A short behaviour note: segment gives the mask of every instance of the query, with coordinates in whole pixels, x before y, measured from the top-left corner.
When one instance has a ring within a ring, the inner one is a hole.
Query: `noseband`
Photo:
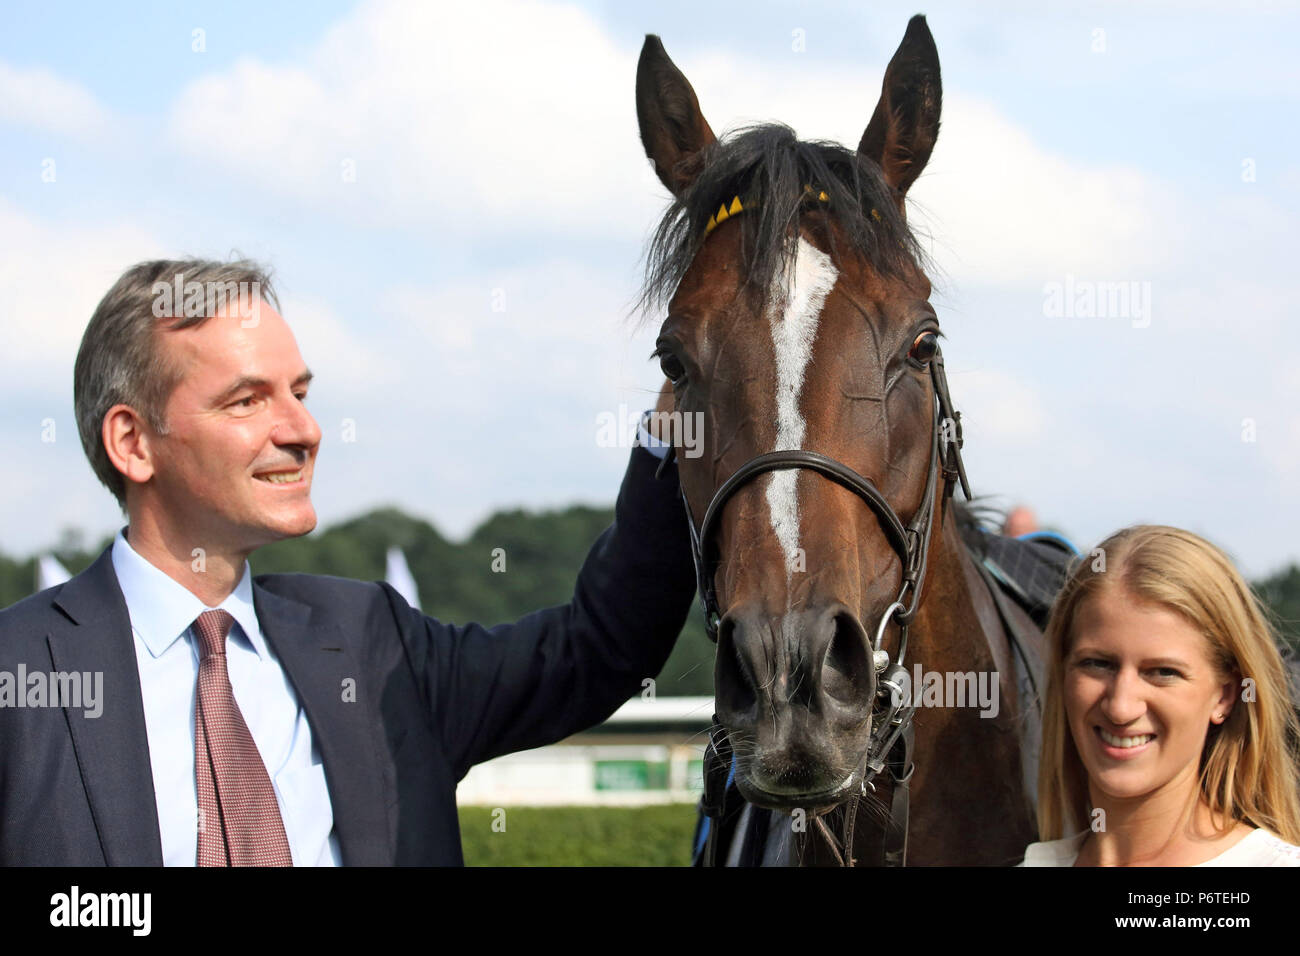
[[[961,455],[963,443],[960,413],[954,410],[949,394],[942,353],[937,349],[929,364],[936,399],[929,466],[923,499],[911,521],[905,524],[873,482],[845,464],[814,451],[780,450],[756,456],[745,463],[716,490],[697,529],[684,489],[681,496],[685,505],[706,631],[711,641],[717,643],[721,616],[714,584],[720,558],[716,541],[722,510],[739,489],[762,473],[788,469],[807,469],[818,473],[857,494],[874,513],[904,568],[899,594],[883,614],[874,633],[873,656],[877,690],[872,712],[872,734],[861,772],[861,786],[851,795],[846,810],[842,865],[852,865],[853,824],[858,798],[875,789],[873,780],[888,764],[895,784],[884,862],[901,865],[905,856],[907,805],[906,785],[912,771],[911,755],[913,703],[904,691],[908,678],[903,664],[907,643],[907,632],[920,604],[934,522],[935,487],[941,471],[944,484],[943,513],[958,481],[968,501],[972,496]],[[893,663],[882,644],[889,621],[896,620],[900,629],[898,649]],[[716,752],[705,759],[706,768],[720,755]],[[718,820],[712,821],[710,838],[716,834]],[[824,831],[825,825],[818,816],[816,822]],[[721,800],[709,802],[720,807]]]

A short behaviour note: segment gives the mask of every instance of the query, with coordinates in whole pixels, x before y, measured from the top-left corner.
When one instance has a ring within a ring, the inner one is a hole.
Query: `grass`
[[[689,866],[696,813],[693,803],[628,808],[618,807],[460,807],[459,813],[465,863],[470,866]]]

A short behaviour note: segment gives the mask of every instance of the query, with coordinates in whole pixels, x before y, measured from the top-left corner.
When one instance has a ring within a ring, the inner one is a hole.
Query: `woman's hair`
[[[1064,838],[1066,824],[1087,825],[1090,810],[1088,779],[1069,728],[1064,705],[1065,662],[1070,652],[1076,618],[1083,603],[1107,587],[1119,587],[1136,601],[1149,602],[1178,613],[1207,638],[1209,657],[1222,677],[1240,681],[1241,695],[1222,724],[1210,725],[1201,759],[1199,786],[1204,800],[1225,822],[1241,820],[1269,830],[1291,843],[1300,844],[1300,731],[1275,633],[1266,610],[1228,558],[1218,548],[1191,532],[1167,526],[1140,525],[1118,531],[1077,562],[1052,609],[1046,632],[1049,654],[1038,790],[1038,822],[1041,841]]]

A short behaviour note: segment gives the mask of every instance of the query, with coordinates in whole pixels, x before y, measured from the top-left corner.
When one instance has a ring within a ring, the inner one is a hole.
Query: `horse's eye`
[[[673,384],[677,384],[686,374],[685,368],[681,361],[671,352],[663,352],[660,356],[660,366],[663,373]]]
[[[923,365],[932,360],[938,349],[938,336],[932,330],[919,335],[915,340],[909,353],[909,358],[915,362]]]

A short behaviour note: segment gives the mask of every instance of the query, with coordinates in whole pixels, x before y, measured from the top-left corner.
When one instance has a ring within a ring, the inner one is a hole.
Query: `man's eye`
[[[256,396],[250,396],[234,401],[231,406],[236,406],[244,408],[249,408],[256,399]]]

